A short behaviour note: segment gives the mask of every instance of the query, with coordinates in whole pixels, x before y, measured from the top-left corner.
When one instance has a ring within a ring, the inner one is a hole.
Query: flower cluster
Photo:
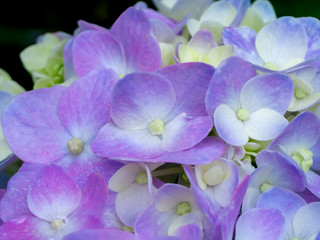
[[[109,29],[83,21],[78,22],[79,26],[72,35],[59,32],[46,34],[38,39],[37,43],[24,50],[20,56],[24,66],[34,80],[34,90],[26,91],[19,86],[4,72],[0,72],[0,102],[2,130],[0,156],[3,161],[12,153],[25,163],[10,180],[6,189],[0,190],[0,239],[17,240],[79,240],[83,239],[164,240],[304,240],[320,240],[320,21],[314,18],[276,17],[273,7],[268,0],[257,0],[251,4],[249,0],[154,0],[158,12],[147,7],[145,3],[140,2],[126,10]]]

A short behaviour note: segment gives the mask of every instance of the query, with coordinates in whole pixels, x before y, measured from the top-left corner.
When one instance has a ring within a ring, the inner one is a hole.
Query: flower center
[[[273,187],[271,184],[267,183],[263,183],[260,187],[260,189],[261,193],[262,193]]]
[[[54,219],[53,222],[52,220],[50,224],[51,228],[51,229],[56,230],[60,229],[65,223],[64,220],[60,219]]]
[[[164,131],[164,122],[162,120],[158,119],[156,119],[156,120],[150,123],[149,125],[149,129],[152,135],[162,135]]]
[[[203,174],[203,179],[205,183],[211,186],[214,186],[219,184],[223,181],[225,174],[221,166],[219,165],[215,165],[213,166]]]
[[[249,112],[245,109],[241,108],[243,109],[240,109],[237,113],[238,120],[239,119],[243,121],[247,120],[249,116]]]
[[[126,225],[122,227],[122,230],[125,231],[129,232],[134,233],[134,231],[133,227],[127,226]]]
[[[84,145],[83,144],[82,140],[81,140],[77,138],[73,138],[67,142],[67,145],[71,153],[75,155],[79,155],[83,150]]]
[[[311,151],[307,149],[301,148],[294,152],[291,157],[295,160],[304,171],[305,172],[307,172],[313,164],[313,155],[312,151]]]
[[[191,212],[191,207],[189,203],[187,202],[182,202],[178,204],[176,208],[176,213],[181,216],[183,215]]]
[[[146,184],[148,181],[148,177],[147,172],[143,171],[144,172],[140,172],[136,178],[136,182],[141,185],[144,184]]]
[[[298,99],[304,99],[302,98],[306,97],[307,94],[303,89],[299,88],[295,88],[294,93],[295,97]]]
[[[278,66],[274,63],[270,62],[266,62],[268,63],[265,63],[264,68],[271,69],[269,70],[277,71],[278,70]]]

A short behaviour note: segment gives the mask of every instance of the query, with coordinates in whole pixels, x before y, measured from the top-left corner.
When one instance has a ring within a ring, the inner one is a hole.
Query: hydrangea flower
[[[55,162],[63,166],[67,166],[76,160],[79,162],[93,161],[99,158],[91,152],[90,144],[92,140],[103,125],[110,120],[108,109],[110,105],[110,97],[112,88],[115,82],[118,78],[113,71],[101,70],[103,71],[93,72],[72,84],[69,88],[61,87],[45,88],[32,91],[21,94],[14,98],[8,106],[2,111],[2,121],[4,134],[9,146],[18,157],[26,162],[37,163],[44,163]],[[32,118],[29,117],[31,112]]]
[[[277,138],[272,141],[269,146],[269,150],[277,151],[287,155],[291,161],[291,164],[295,166],[300,172],[304,176],[305,182],[305,186],[314,194],[320,198],[320,190],[319,186],[320,178],[318,174],[316,173],[319,169],[319,148],[320,140],[319,142],[320,130],[320,121],[318,117],[314,114],[310,112],[305,111],[292,120],[290,123]]]
[[[23,216],[7,222],[0,227],[0,237],[4,239],[35,239],[39,240],[52,239],[57,240],[62,238],[69,233],[85,228],[95,228],[102,227],[102,219],[103,211],[105,207],[107,199],[107,187],[103,177],[96,174],[89,176],[86,187],[81,192],[74,180],[70,177],[59,167],[52,165],[44,167],[31,185],[28,192],[28,205],[29,209],[32,214]]]
[[[208,114],[213,117],[216,130],[220,137],[229,144],[237,146],[242,146],[246,144],[250,138],[263,141],[270,140],[278,136],[287,125],[288,121],[283,116],[287,109],[291,100],[293,92],[293,81],[286,75],[277,73],[265,74],[256,76],[256,70],[251,64],[237,57],[232,57],[227,59],[217,68],[216,72],[213,76],[208,89],[205,102]]]
[[[129,7],[118,19],[113,25],[110,31],[85,31],[76,36],[73,42],[72,49],[72,60],[74,67],[75,73],[80,77],[85,75],[93,70],[106,69],[111,68],[120,76],[133,72],[146,71],[153,71],[160,67],[161,61],[161,55],[158,42],[152,32],[152,28],[148,19],[141,8],[133,7]]]
[[[235,28],[230,27],[223,29],[222,34],[223,44],[234,45],[234,54],[254,64],[262,71],[276,71],[289,72],[316,60],[317,58],[315,53],[319,53],[319,47],[313,43],[316,39],[312,32],[316,31],[316,32],[320,31],[320,24],[314,24],[313,19],[310,18],[302,20],[291,17],[282,17],[265,26],[257,33],[252,29],[247,27]],[[312,29],[310,25],[314,26]]]
[[[112,97],[111,110],[110,114],[113,121],[106,124],[100,131],[92,144],[92,150],[97,154],[104,157],[130,160],[161,161],[155,157],[160,157],[166,153],[177,153],[181,155],[182,163],[191,162],[203,163],[210,160],[199,155],[194,159],[187,159],[188,152],[182,152],[195,146],[206,138],[212,127],[212,119],[206,114],[204,104],[204,96],[211,77],[213,73],[213,69],[207,65],[198,63],[191,63],[166,67],[154,73],[135,73],[126,76],[115,85]],[[223,154],[224,146],[218,145],[210,147],[219,154]],[[166,161],[170,161],[167,156],[162,156]],[[181,160],[175,158],[174,162],[180,163]]]

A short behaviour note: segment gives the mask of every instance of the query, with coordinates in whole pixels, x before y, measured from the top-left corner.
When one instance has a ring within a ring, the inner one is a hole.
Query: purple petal
[[[74,33],[74,35],[77,35],[84,31],[90,30],[101,31],[108,31],[107,29],[98,25],[87,22],[83,20],[79,20],[78,23],[77,21],[78,27]]]
[[[309,170],[310,171],[306,172],[307,181],[306,182],[306,187],[315,195],[320,198],[320,176],[317,174]]]
[[[262,28],[257,35],[256,40],[256,48],[258,53],[265,63],[272,63],[277,65],[280,71],[281,70],[292,66],[288,65],[290,61],[299,59],[300,61],[304,60],[306,55],[308,38],[302,24],[296,19],[292,17],[282,17]]]
[[[155,162],[169,162],[185,164],[207,164],[220,157],[221,157],[225,149],[225,145],[223,141],[217,138],[213,137],[208,137],[193,147],[189,149],[181,151],[175,152],[166,152],[159,156],[154,158],[148,159],[148,161]]]
[[[193,224],[189,224],[184,226],[183,226],[179,228],[174,232],[174,236],[180,237],[179,238],[179,239],[188,240],[198,240],[202,239],[202,229],[198,226],[200,225]]]
[[[272,209],[253,209],[248,211],[241,215],[237,223],[236,228],[236,235],[235,239],[238,240],[258,240],[256,239],[263,240],[281,240],[285,229],[285,219],[278,210]]]
[[[268,148],[276,151],[281,152],[280,146],[285,149],[286,153],[291,156],[296,149],[301,148],[309,149],[314,146],[318,139],[320,134],[320,121],[317,116],[313,113],[307,111],[302,113],[295,117],[277,138],[271,142]]]
[[[320,201],[319,197],[315,196],[308,188],[304,188],[306,189],[302,192],[298,192],[297,194],[303,198],[306,202],[307,204],[313,202],[318,202]]]
[[[220,205],[216,202],[214,197],[212,197],[212,194],[207,194],[207,192],[202,190],[199,185],[194,171],[190,166],[185,165],[184,168],[185,171],[191,184],[192,190],[194,194],[195,199],[198,205],[202,210],[202,211],[212,225],[216,225],[215,224],[222,209]]]
[[[110,113],[113,120],[119,127],[129,130],[133,130],[147,128],[149,123],[157,119],[163,120],[169,113],[175,104],[176,98],[174,90],[169,81],[161,76],[153,73],[135,73],[128,75],[118,82],[114,88],[112,99],[111,113]]]
[[[108,110],[110,106],[111,94],[114,84],[119,77],[111,70],[100,70],[102,71],[92,72],[79,79],[66,90],[61,97],[58,106],[59,116],[63,125],[70,133],[74,137],[81,139],[85,142],[90,141],[97,133],[110,119]]]
[[[244,108],[250,112],[253,112],[261,108],[268,108],[276,111],[281,114],[285,113],[291,101],[293,95],[294,85],[292,80],[289,76],[282,74],[276,73],[267,74],[259,75],[253,78],[244,85],[241,91],[240,97],[241,107]]]
[[[68,172],[70,176],[74,178],[80,188],[84,187],[89,176],[93,173],[98,173],[103,176],[104,176],[105,181],[108,182],[110,178],[114,175],[115,172],[123,166],[123,164],[115,161],[114,160],[104,159],[100,159],[102,160],[96,162],[88,161],[84,162],[84,163],[76,161],[68,168]]]
[[[74,69],[77,75],[80,77],[85,75],[93,70],[97,70],[102,69],[111,68],[118,74],[125,74],[125,58],[122,46],[118,41],[112,34],[108,32],[98,31],[91,31],[85,31],[80,34],[74,38],[73,47],[72,49]]]
[[[167,120],[170,120],[178,115],[183,112],[187,114],[187,116],[203,116],[207,115],[204,103],[205,97],[211,78],[214,73],[214,69],[213,67],[203,63],[182,63],[184,64],[179,64],[168,66],[158,70],[157,73],[169,80],[173,87],[175,91],[176,95],[176,101],[175,105],[170,114]]]
[[[147,129],[143,130],[124,130],[116,126],[114,123],[110,122],[101,129],[92,143],[92,151],[100,156],[112,158],[128,158],[128,160],[145,158],[149,158],[158,156],[164,152],[161,148],[161,140],[156,136],[151,135]]]
[[[298,209],[305,205],[306,205],[306,203],[300,196],[293,192],[289,190],[276,187],[274,187],[269,190],[264,192],[260,197],[257,203],[257,207],[260,208],[271,208],[279,210],[286,219],[287,226],[288,226],[290,231],[292,231],[292,220]]]
[[[161,54],[159,45],[157,40],[153,34],[151,25],[148,19],[142,10],[134,7],[130,7],[123,13],[119,17],[112,27],[110,31],[121,44],[123,46],[125,59],[126,59],[126,73],[141,71],[153,71],[160,67],[161,63]]]
[[[172,152],[184,150],[192,147],[198,143],[206,137],[207,137],[212,128],[213,124],[211,117],[207,116],[199,117],[193,117],[195,118],[187,117],[184,113],[179,115],[171,121],[165,126],[165,131],[162,137],[162,147],[165,151]]]
[[[222,62],[216,70],[215,74],[213,76],[208,89],[205,101],[207,111],[210,116],[213,116],[216,109],[220,104],[226,104],[230,107],[235,111],[240,108],[240,93],[243,86],[247,81],[256,75],[256,71],[254,67],[249,63],[237,57],[230,57]]]
[[[241,0],[238,6],[237,8],[236,6],[237,12],[237,13],[235,17],[230,25],[231,26],[238,27],[240,25],[244,18],[248,8],[250,5],[250,0]]]
[[[113,239],[122,240],[138,240],[136,236],[133,234],[129,232],[116,229],[110,229],[89,229],[81,230],[77,232],[70,234],[63,238],[63,240],[86,240],[90,239],[99,240]]]
[[[27,202],[27,195],[29,187],[38,172],[42,166],[37,166],[37,168],[33,169],[22,170],[26,164],[25,164],[19,169],[21,170],[17,173],[9,180],[6,193],[1,200],[0,205],[0,218],[5,222],[19,217],[20,216],[25,216],[32,215],[28,207]]]
[[[0,228],[0,239],[13,240],[46,240],[53,236],[48,236],[50,232],[50,225],[49,223],[32,216],[29,216],[25,217],[20,217],[8,222],[4,223]]]
[[[315,63],[311,64],[317,66],[319,70],[320,64],[320,59],[319,61],[320,51],[320,46],[319,48],[320,40],[320,24],[318,19],[311,17],[305,17],[303,18],[299,18],[299,20],[302,24],[304,27],[308,37],[308,47],[307,54],[305,58],[306,59],[317,59]]]
[[[67,141],[71,138],[67,131],[62,127],[59,117],[58,119],[57,109],[58,101],[65,89],[62,87],[54,87],[52,88],[45,88],[23,93],[15,97],[10,103],[2,112],[2,123],[3,131],[9,146],[17,156],[27,162],[44,163],[51,162],[61,158],[68,152]]]
[[[243,26],[245,27],[238,28],[228,27],[223,29],[222,32],[222,38],[225,45],[233,45],[234,47],[234,55],[240,57],[249,62],[254,63],[252,64],[262,65],[263,63],[261,59],[256,51],[255,44],[256,33],[253,29]]]
[[[80,203],[81,195],[80,190],[74,181],[59,167],[52,165],[43,168],[39,174],[35,179],[31,185],[28,194],[28,205],[31,212],[36,216],[49,222],[55,219],[64,219],[78,207]]]
[[[304,181],[305,176],[298,165],[294,163],[290,157],[279,153],[268,150],[262,150],[256,157],[256,162],[259,167],[268,166],[270,170],[268,180],[272,185],[280,187],[289,189],[296,192],[302,192],[305,188],[304,184],[305,180]]]
[[[73,45],[74,39],[73,38],[69,40],[68,40],[64,47],[63,52],[64,71],[64,79],[66,80],[70,79],[75,78],[77,77],[74,68],[72,54]]]
[[[91,218],[93,217],[97,219],[102,219],[107,202],[108,190],[107,185],[103,176],[97,173],[94,173],[89,176],[85,186],[82,190],[81,195],[81,201],[79,206],[72,214],[69,218],[69,220],[77,218]]]
[[[246,133],[244,122],[237,118],[236,114],[228,105],[222,104],[215,110],[214,115],[214,124],[216,128],[216,130],[221,138],[229,144],[236,146],[242,146],[244,145],[248,142],[249,138],[247,132]]]
[[[240,207],[247,189],[249,180],[249,175],[246,175],[235,191],[228,205],[223,209],[219,215],[219,217],[216,222],[213,235],[215,239],[232,240],[233,238],[235,224],[237,219],[239,215]]]

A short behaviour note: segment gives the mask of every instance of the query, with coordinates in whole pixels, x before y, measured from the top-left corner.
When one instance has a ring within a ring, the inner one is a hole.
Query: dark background
[[[19,58],[19,53],[26,47],[34,43],[38,35],[48,32],[63,31],[72,34],[77,25],[77,20],[82,19],[108,28],[126,8],[135,4],[137,0],[90,0],[85,2],[70,0],[27,0],[23,1],[5,0],[1,0],[0,9],[0,67],[7,71],[14,79],[28,89],[32,88],[32,81],[29,75],[23,68]],[[320,18],[320,5],[318,0],[306,0],[302,1],[286,0],[271,0],[278,16],[286,16],[286,15],[298,17],[309,16]],[[151,0],[146,1],[149,6],[155,8]]]

